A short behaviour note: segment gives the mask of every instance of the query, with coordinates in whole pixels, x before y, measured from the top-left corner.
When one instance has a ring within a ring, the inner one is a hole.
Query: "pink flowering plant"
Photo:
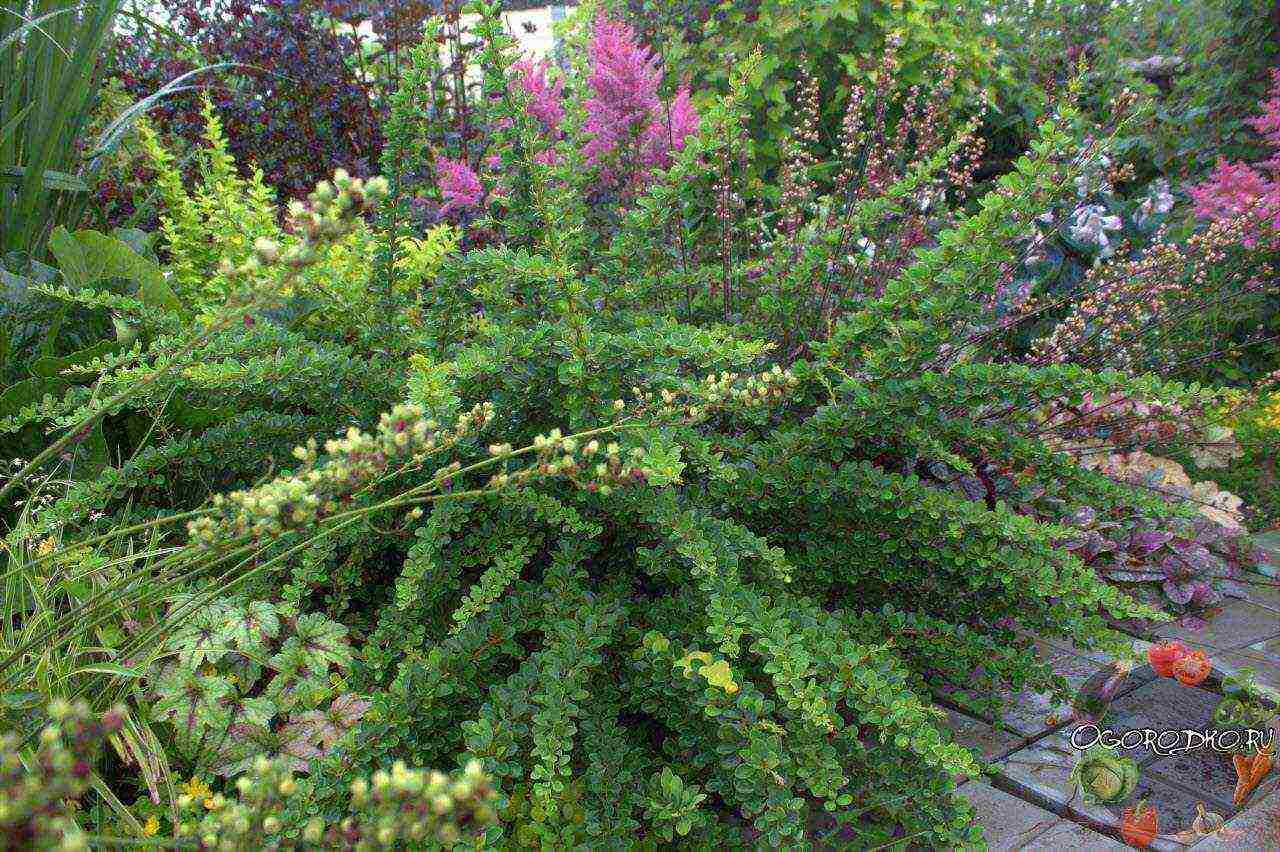
[[[1196,216],[1215,221],[1246,217],[1251,223],[1251,232],[1245,236],[1248,245],[1256,244],[1264,230],[1280,231],[1280,177],[1275,174],[1280,171],[1280,67],[1271,72],[1272,87],[1261,104],[1262,112],[1246,122],[1258,132],[1272,152],[1270,157],[1252,165],[1220,159],[1207,181],[1191,188],[1190,194],[1194,202]]]

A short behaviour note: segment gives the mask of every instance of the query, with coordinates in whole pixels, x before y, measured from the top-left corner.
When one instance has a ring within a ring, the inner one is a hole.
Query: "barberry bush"
[[[1182,356],[1146,324],[1182,329],[1198,297],[1235,286],[1243,263],[1225,266],[1231,221],[1187,245],[1125,243],[1105,192],[1116,135],[1098,134],[1065,91],[1007,175],[978,186],[979,125],[949,108],[963,78],[963,56],[922,57],[918,90],[893,87],[912,42],[891,37],[863,84],[800,74],[774,154],[751,145],[764,54],[750,52],[716,92],[684,79],[604,4],[582,3],[566,36],[563,64],[520,57],[494,3],[478,3],[463,55],[458,16],[429,19],[391,94],[377,179],[340,173],[281,205],[267,175],[239,173],[214,99],[202,108],[196,162],[185,172],[163,134],[140,130],[160,202],[156,258],[129,259],[124,293],[106,287],[73,251],[44,295],[111,318],[117,340],[60,368],[88,380],[22,407],[5,425],[49,429],[53,442],[11,468],[0,491],[23,506],[11,536],[37,589],[55,565],[126,566],[26,620],[0,660],[0,684],[13,691],[54,652],[76,662],[59,686],[149,724],[147,746],[79,757],[100,783],[33,784],[30,808],[55,808],[59,843],[79,837],[68,798],[133,800],[106,828],[208,848],[442,846],[481,848],[956,848],[983,842],[957,782],[983,773],[982,761],[948,733],[938,694],[990,714],[1007,691],[1068,689],[1033,652],[1037,635],[1128,657],[1122,623],[1196,614],[1228,594],[1246,595],[1258,554],[1249,546],[1239,500],[1188,474],[1239,456],[1235,428],[1272,400],[1171,380]],[[1053,239],[1089,256],[1087,284],[1051,291],[1026,277]],[[439,83],[460,71],[465,84],[447,108],[474,132],[459,135],[434,106]],[[1158,189],[1122,213],[1156,227],[1170,211]],[[158,749],[169,774],[143,786],[133,779]],[[37,729],[30,705],[2,708],[13,728]],[[839,102],[838,139],[823,139],[824,108]],[[91,474],[81,471],[91,435],[107,449]],[[460,767],[452,779],[406,766]]]

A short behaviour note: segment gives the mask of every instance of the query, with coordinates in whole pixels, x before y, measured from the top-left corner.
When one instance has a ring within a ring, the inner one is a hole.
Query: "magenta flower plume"
[[[1280,171],[1280,67],[1272,71],[1273,83],[1267,99],[1262,102],[1262,114],[1247,121],[1274,149],[1272,157],[1252,167],[1243,163],[1230,163],[1221,159],[1206,182],[1188,190],[1194,202],[1197,216],[1212,220],[1232,219],[1247,212],[1265,222],[1269,220],[1271,228],[1280,232],[1280,182],[1259,170]],[[1247,237],[1244,244],[1250,247],[1256,240]]]
[[[592,94],[584,104],[588,116],[584,129],[588,139],[583,150],[589,164],[597,165],[616,151],[623,140],[646,129],[660,105],[657,92],[661,81],[657,60],[650,49],[639,43],[633,30],[625,24],[602,18],[597,21],[588,47],[589,69],[587,81]]]
[[[451,159],[437,154],[434,162],[438,186],[445,202],[441,209],[441,214],[446,214],[456,209],[460,210],[478,207],[483,197],[483,187],[478,175],[464,161]]]
[[[682,87],[669,105],[658,107],[646,131],[643,165],[647,167],[669,168],[672,160],[672,152],[683,150],[687,139],[699,131],[699,117],[691,102],[689,89]]]
[[[1267,97],[1261,104],[1263,111],[1261,115],[1252,118],[1247,121],[1271,146],[1277,150],[1272,160],[1267,163],[1268,167],[1280,169],[1280,67],[1272,70],[1272,86]]]
[[[1275,190],[1274,183],[1253,168],[1243,163],[1230,163],[1221,159],[1205,184],[1190,188],[1189,193],[1195,203],[1195,213],[1202,218],[1216,220],[1231,218],[1247,212]]]
[[[514,67],[518,75],[517,82],[529,96],[528,113],[538,119],[553,137],[558,135],[559,126],[564,116],[564,108],[562,102],[565,81],[562,77],[548,83],[547,75],[550,65],[546,60],[535,62],[529,59],[523,59],[516,63]]]

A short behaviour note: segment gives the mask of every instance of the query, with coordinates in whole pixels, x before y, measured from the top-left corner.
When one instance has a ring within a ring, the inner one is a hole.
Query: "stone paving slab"
[[[1270,574],[1248,575],[1246,582],[1242,583],[1247,593],[1250,602],[1280,614],[1280,580],[1275,575],[1275,569]],[[1275,567],[1280,569],[1280,564]]]
[[[1069,777],[1078,752],[1071,746],[1068,733],[1058,732],[1011,754],[996,764],[996,772],[1000,777],[1025,790],[1031,798],[1039,798],[1056,809],[1068,811],[1079,819],[1105,825],[1112,821],[1112,815],[1104,808],[1087,804],[1082,800]]]
[[[1267,687],[1276,692],[1276,696],[1280,698],[1280,637],[1260,641],[1236,650],[1212,652],[1209,657],[1218,673],[1231,673],[1244,668],[1250,669],[1260,685]]]
[[[1189,628],[1174,622],[1162,623],[1153,630],[1155,635],[1167,640],[1178,640],[1190,645],[1202,647],[1211,655],[1222,650],[1241,648],[1280,635],[1280,613],[1256,603],[1231,599],[1221,612],[1212,617],[1205,626],[1198,629]]]
[[[954,734],[956,742],[974,751],[984,760],[990,760],[1004,755],[1026,744],[1025,738],[997,729],[985,722],[949,708],[944,708],[948,716],[950,728]]]
[[[1230,756],[1221,753],[1206,751],[1198,751],[1185,754],[1159,758],[1142,767],[1143,776],[1149,774],[1190,790],[1199,791],[1201,799],[1211,809],[1224,815],[1236,812],[1233,800],[1237,778]],[[1276,782],[1273,774],[1249,800],[1256,803]]]
[[[1069,849],[1108,850],[1125,849],[1123,845],[1112,839],[984,783],[975,781],[965,785],[960,791],[974,806],[978,820],[982,826],[991,852],[1010,852],[1028,850],[1060,850]]]
[[[1196,852],[1220,852],[1244,850],[1271,850],[1280,849],[1280,791],[1276,791],[1239,815],[1227,821],[1224,831],[1220,835],[1204,837],[1189,847]]]

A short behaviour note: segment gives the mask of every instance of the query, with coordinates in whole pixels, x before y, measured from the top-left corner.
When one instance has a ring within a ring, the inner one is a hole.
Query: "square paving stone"
[[[1272,850],[1280,848],[1280,791],[1276,791],[1228,821],[1220,834],[1203,838],[1189,847],[1196,852],[1223,852],[1230,850]]]
[[[1179,684],[1175,681],[1166,679],[1154,679],[1114,700],[1098,724],[1099,728],[1119,737],[1129,732],[1150,729],[1160,731],[1207,727],[1220,698],[1217,694]],[[1149,763],[1158,756],[1139,742],[1123,744],[1119,752],[1141,764]],[[1082,729],[1082,722],[1070,721],[1061,729],[1065,738]]]
[[[989,760],[1015,749],[1025,742],[1024,738],[995,728],[986,722],[966,715],[954,710],[946,709],[949,726],[955,737],[956,742],[974,751],[984,760]]]
[[[1172,679],[1160,678],[1116,700],[1112,705],[1112,712],[1104,721],[1104,726],[1117,730],[1124,728],[1129,730],[1150,728],[1160,731],[1169,730],[1200,729],[1209,726],[1220,698],[1217,694],[1198,688],[1183,685]],[[1128,753],[1142,764],[1155,756],[1142,746]]]
[[[1086,804],[1070,779],[1070,774],[1080,753],[1071,746],[1067,733],[1060,732],[1041,739],[997,762],[996,771],[1008,780],[1049,801],[1066,808],[1081,818],[1105,825],[1112,824],[1114,816],[1103,807]]]
[[[1280,580],[1275,575],[1280,565],[1271,568],[1272,577],[1265,574],[1249,574],[1241,584],[1246,591],[1248,598],[1252,603],[1267,608],[1280,615]]]
[[[1015,848],[1020,852],[1061,852],[1065,850],[1122,850],[1128,847],[1108,837],[1067,819],[1063,819],[1038,835],[1033,841]]]
[[[1156,838],[1149,848],[1160,851],[1185,849],[1185,844],[1175,839],[1172,835],[1190,829],[1198,813],[1198,805],[1202,804],[1209,810],[1223,811],[1196,794],[1165,783],[1157,777],[1147,774],[1144,770],[1136,790],[1126,803],[1107,807],[1113,818],[1109,826],[1119,831],[1124,809],[1143,799],[1158,811],[1160,837]]]
[[[991,852],[1011,852],[1015,850],[1084,849],[1112,850],[1125,848],[1117,842],[1028,802],[980,782],[973,782],[962,787],[960,792],[974,805],[978,822],[983,828]]]
[[[1280,636],[1270,639],[1261,641],[1234,651],[1221,651],[1210,657],[1217,671],[1229,673],[1246,667],[1252,670],[1258,682],[1276,690],[1280,690]]]
[[[1236,810],[1232,802],[1236,783],[1236,775],[1229,755],[1211,751],[1196,751],[1184,754],[1158,758],[1142,768],[1143,777],[1156,777],[1188,790],[1199,791],[1208,809],[1225,815]]]
[[[1036,644],[1042,658],[1049,662],[1055,672],[1064,677],[1073,689],[1079,689],[1091,678],[1107,669],[1113,658],[1101,653],[1078,648],[1073,644],[1055,640],[1038,640]],[[1145,682],[1154,678],[1154,673],[1147,667],[1138,667],[1131,672],[1118,694],[1130,691]],[[1140,640],[1135,640],[1135,647],[1138,647]],[[1141,643],[1144,651],[1147,643]]]
[[[1254,543],[1269,555],[1269,563],[1273,566],[1280,568],[1280,531],[1276,531],[1258,534],[1254,536]]]
[[[1210,657],[1223,650],[1241,648],[1259,641],[1280,635],[1280,613],[1254,603],[1228,598],[1221,611],[1209,618],[1207,624],[1198,629],[1187,628],[1175,622],[1161,623],[1153,632],[1162,639],[1175,639],[1181,641],[1195,649],[1203,649]]]

